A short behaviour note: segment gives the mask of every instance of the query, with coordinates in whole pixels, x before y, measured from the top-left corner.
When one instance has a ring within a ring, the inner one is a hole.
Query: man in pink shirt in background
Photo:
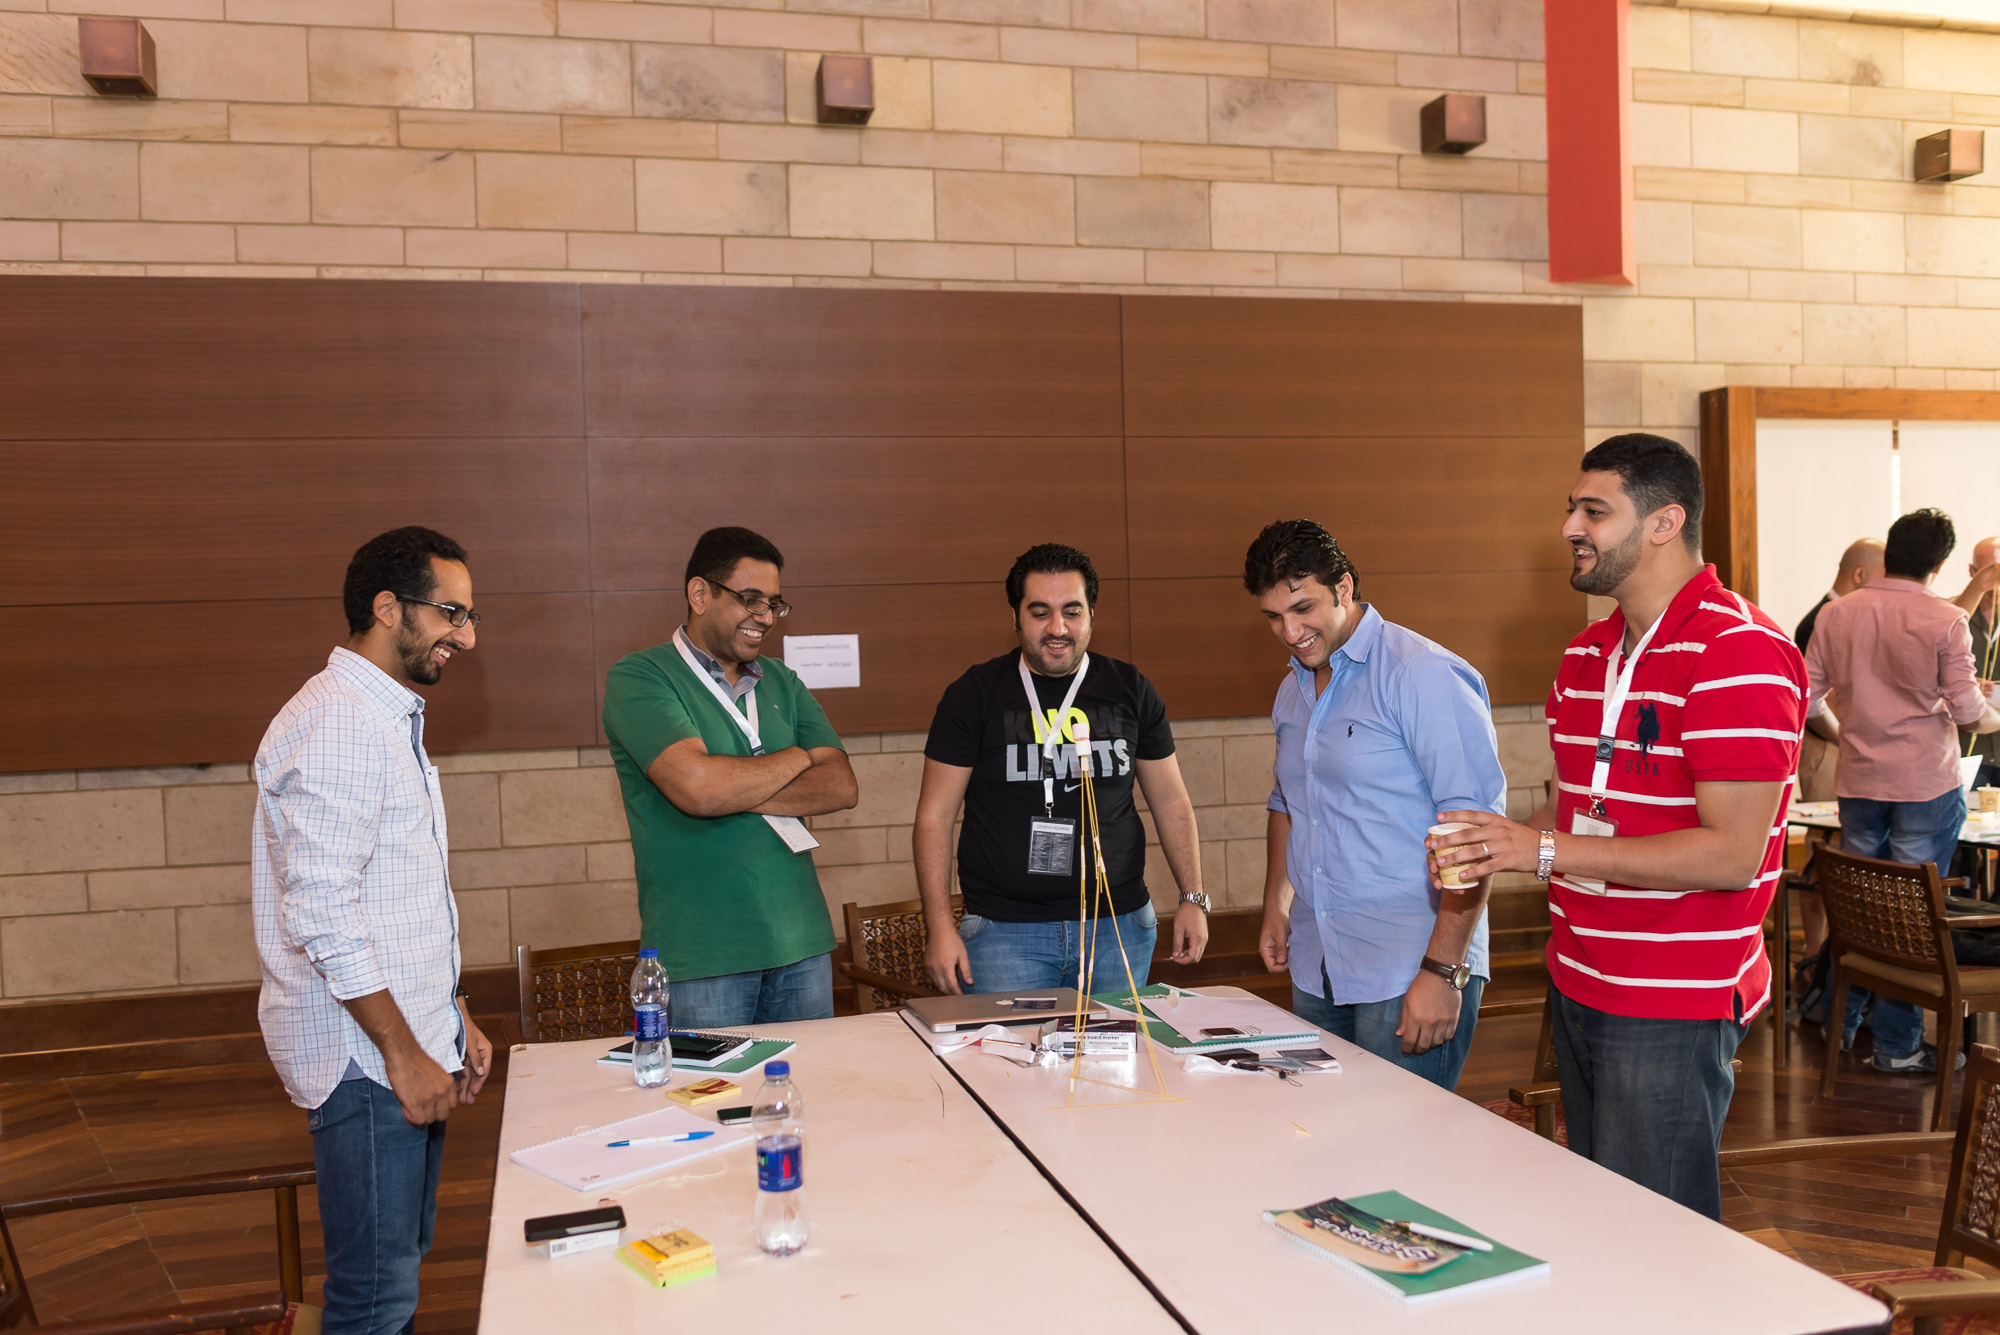
[[[2000,713],[1988,705],[1975,674],[1966,611],[1928,588],[1957,542],[1952,520],[1939,510],[1925,508],[1900,517],[1889,529],[1882,576],[1822,608],[1806,654],[1809,716],[1827,716],[1826,695],[1832,690],[1841,704],[1836,784],[1844,852],[1948,870],[1966,812],[1958,762],[1957,727],[1980,733],[2000,731]],[[1915,1073],[1936,1072],[1936,1048],[1922,1041],[1922,1010],[1885,997],[1875,999],[1873,1064],[1877,1070]],[[1868,993],[1852,989],[1843,1030],[1843,1047],[1851,1045]]]

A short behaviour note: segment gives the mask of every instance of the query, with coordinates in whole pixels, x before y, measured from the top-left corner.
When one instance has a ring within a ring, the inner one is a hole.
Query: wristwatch
[[[1546,883],[1551,879],[1554,870],[1555,852],[1555,834],[1553,830],[1540,830],[1539,835],[1535,876],[1538,881]]]
[[[1442,978],[1456,991],[1462,992],[1473,976],[1469,964],[1462,962],[1456,965],[1449,965],[1426,955],[1421,960],[1421,968]]]
[[[1193,903],[1205,913],[1212,912],[1212,902],[1210,896],[1204,891],[1182,891],[1180,898],[1180,903]]]

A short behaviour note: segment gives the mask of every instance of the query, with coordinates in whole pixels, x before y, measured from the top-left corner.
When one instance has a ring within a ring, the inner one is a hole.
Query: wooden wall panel
[[[1564,502],[1582,452],[1576,434],[1538,438],[1435,438],[1419,442],[1390,438],[1132,438],[1126,451],[1132,569],[1148,578],[1240,575],[1246,549],[1264,525],[1276,519],[1313,518],[1326,525],[1363,573],[1568,569],[1568,548],[1559,535]],[[1462,488],[1453,479],[1477,479]]]
[[[1087,550],[1105,578],[1123,576],[1127,565],[1122,439],[1112,438],[761,438],[593,439],[590,443],[591,564],[596,589],[681,589],[687,556],[701,531],[720,524],[742,524],[768,536],[786,557],[787,579],[824,586],[1000,582],[1019,553],[1039,541],[1066,541]]]
[[[0,694],[0,772],[38,769],[241,762],[252,756],[269,720],[347,637],[338,599],[289,600],[216,612],[199,604],[149,603],[0,609],[0,644],[7,645],[7,689]],[[588,595],[505,595],[480,602],[487,621],[475,650],[454,660],[440,685],[428,689],[426,744],[438,752],[592,744],[593,735]]]
[[[1091,552],[1106,576],[1096,647],[1141,664],[1182,718],[1262,712],[1284,660],[1237,581],[1243,547],[1270,517],[1311,513],[1340,531],[1385,613],[1458,649],[1489,675],[1496,701],[1538,701],[1561,645],[1582,619],[1553,534],[1582,431],[1580,322],[1574,307],[1234,300],[1073,294],[0,277],[0,771],[243,760],[273,713],[344,636],[337,587],[354,546],[395,523],[425,522],[468,544],[486,630],[439,690],[428,737],[439,752],[587,744],[596,738],[602,674],[619,653],[663,639],[681,619],[680,572],[698,530],[731,521],[765,530],[789,554],[797,612],[785,632],[862,634],[864,688],[826,693],[828,711],[845,731],[921,731],[949,680],[1012,643],[1001,583],[1011,557],[1036,540],[1068,540]]]
[[[580,435],[582,426],[576,286],[533,284],[17,276],[0,280],[0,439],[455,437]]]
[[[859,634],[863,686],[815,693],[837,730],[844,732],[927,731],[941,692],[967,668],[1016,646],[1001,579],[973,585],[917,585],[898,589],[804,586],[788,590],[800,608],[782,622],[780,634]],[[685,598],[677,591],[599,593],[595,599],[596,672],[600,694],[604,673],[624,654],[665,641],[685,618]],[[1091,648],[1115,657],[1131,657],[1127,581],[1107,579],[1102,586]],[[782,645],[773,647],[773,656],[782,657]]]
[[[596,436],[934,436],[1113,435],[1121,433],[1119,299],[1109,295],[629,286],[583,288],[589,434]]]
[[[1543,702],[1564,645],[1584,624],[1583,596],[1570,590],[1562,572],[1370,575],[1363,570],[1360,595],[1386,618],[1432,639],[1466,659],[1484,676],[1493,704]],[[1133,661],[1153,679],[1176,718],[1267,713],[1288,657],[1238,577],[1132,581]]]
[[[467,547],[481,608],[491,594],[588,589],[583,440],[365,440],[0,442],[0,605],[210,600],[225,602],[338,596],[347,564],[362,541],[391,528],[415,522],[438,529]]]
[[[1578,307],[1453,302],[1275,301],[1257,298],[1130,296],[1123,298],[1127,434],[1134,436],[1579,436],[1583,424],[1581,315]]]

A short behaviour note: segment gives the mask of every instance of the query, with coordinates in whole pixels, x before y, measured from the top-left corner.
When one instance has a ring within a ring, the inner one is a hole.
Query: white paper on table
[[[781,659],[809,690],[857,688],[861,685],[858,634],[788,636],[783,637]]]
[[[1298,1019],[1271,1003],[1257,998],[1218,998],[1183,992],[1176,1007],[1155,1010],[1156,1017],[1191,1042],[1213,1041],[1213,1037],[1202,1034],[1204,1029],[1229,1028],[1243,1029],[1252,1039],[1259,1035],[1293,1033],[1305,1028]]]

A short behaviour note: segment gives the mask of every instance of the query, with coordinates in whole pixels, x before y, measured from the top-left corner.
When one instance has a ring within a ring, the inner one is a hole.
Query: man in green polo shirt
[[[702,534],[686,566],[687,621],[668,642],[623,657],[607,674],[603,721],[619,778],[634,849],[644,945],[656,947],[670,980],[669,1023],[676,1029],[716,1028],[831,1017],[833,929],[809,850],[817,845],[798,818],[853,807],[857,783],[840,741],[816,700],[781,661],[760,657],[766,637],[791,608],[779,594],[783,557],[768,540],[745,528],[723,527]]]

